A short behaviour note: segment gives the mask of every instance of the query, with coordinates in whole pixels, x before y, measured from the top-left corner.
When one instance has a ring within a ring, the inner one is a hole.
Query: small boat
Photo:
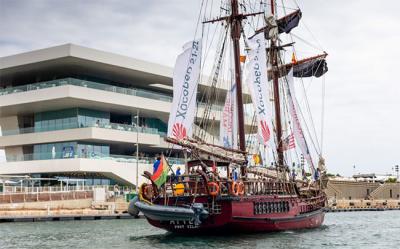
[[[138,202],[134,205],[150,219],[154,220],[163,221],[172,221],[170,220],[181,222],[179,221],[188,222],[195,222],[195,224],[200,224],[202,220],[205,220],[208,216],[208,211],[205,210],[202,203],[195,203],[188,207],[181,207],[164,205],[160,205],[148,204],[144,202]]]

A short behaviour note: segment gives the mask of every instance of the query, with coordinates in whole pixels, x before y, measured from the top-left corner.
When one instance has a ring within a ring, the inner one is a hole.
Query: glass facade
[[[58,159],[73,158],[87,158],[106,157],[110,156],[110,149],[108,145],[98,144],[94,144],[78,142],[63,142],[59,143],[40,144],[34,145],[33,160]]]
[[[74,108],[72,109],[68,109],[55,111],[51,111],[39,113],[34,113],[34,128],[35,132],[36,132],[67,129],[76,128],[78,123],[78,108]]]
[[[75,155],[76,152],[77,142],[61,142],[63,143],[58,143],[40,144],[34,145],[33,150],[34,151],[33,156],[33,160],[55,159],[68,158],[74,158],[76,154]]]
[[[67,129],[74,128],[83,127],[102,126],[110,124],[110,113],[101,111],[93,110],[82,108],[73,108],[61,110],[44,112],[40,113],[35,113],[34,117],[35,125],[35,132],[57,130]]]
[[[77,152],[80,158],[86,158],[105,157],[109,157],[110,155],[110,147],[107,145],[91,144],[87,143],[83,143],[79,142],[77,146]]]
[[[139,118],[140,126],[144,126],[145,127],[157,129],[159,132],[163,132],[166,133],[167,131],[167,124],[160,120],[160,119],[155,118],[151,118],[141,117],[143,118]]]
[[[85,127],[98,126],[102,126],[110,124],[110,113],[101,111],[87,109],[81,108],[77,108],[77,115],[78,119],[79,127]]]

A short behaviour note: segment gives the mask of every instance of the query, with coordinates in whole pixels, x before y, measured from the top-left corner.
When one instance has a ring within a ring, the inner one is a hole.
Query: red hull
[[[161,221],[153,220],[148,218],[149,223],[156,227],[172,232],[186,234],[213,233],[238,232],[242,233],[261,232],[272,232],[288,230],[314,228],[318,227],[324,222],[324,216],[323,207],[313,204],[311,205],[304,202],[300,199],[296,197],[278,196],[252,196],[235,199],[215,201],[215,206],[219,212],[215,213],[211,210],[208,218],[198,225],[192,222],[172,221]],[[203,198],[198,200],[198,202],[209,203],[207,199]],[[267,203],[275,207],[270,209],[266,208]],[[170,198],[170,203],[176,203],[176,200]],[[165,200],[160,200],[160,204]]]

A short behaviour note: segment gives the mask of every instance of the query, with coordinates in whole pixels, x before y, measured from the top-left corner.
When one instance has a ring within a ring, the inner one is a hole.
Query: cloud
[[[400,57],[400,50],[396,47],[400,42],[400,34],[398,26],[400,18],[397,12],[400,5],[397,1],[391,0],[379,5],[372,1],[352,0],[345,3],[338,1],[299,1],[303,14],[303,22],[292,32],[314,44],[321,44],[328,53],[329,72],[326,76],[326,115],[324,145],[324,151],[330,171],[349,175],[353,173],[352,164],[357,165],[356,169],[362,172],[390,172],[392,166],[399,163],[400,136],[398,131],[400,98],[400,85],[397,81],[398,61]],[[0,0],[0,56],[8,55],[65,43],[73,43],[172,66],[183,44],[194,37],[194,30],[201,1],[176,0],[172,1],[149,0],[121,1],[90,0],[84,1],[69,0],[61,1],[39,0],[32,1],[12,0]],[[319,115],[320,109],[320,80],[313,80],[307,93],[313,110]],[[300,56],[310,55],[309,51],[318,52],[303,42],[297,41]]]

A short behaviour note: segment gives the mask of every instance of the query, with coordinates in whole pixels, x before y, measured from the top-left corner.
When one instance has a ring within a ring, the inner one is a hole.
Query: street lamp
[[[137,109],[137,115],[133,117],[136,118],[136,182],[135,187],[136,193],[138,193],[138,189],[139,175],[139,141],[139,109]]]
[[[399,184],[399,194],[400,192],[400,185],[399,172],[399,165],[395,165],[395,171],[397,174],[396,182],[399,183],[398,186]],[[398,196],[398,199],[400,199],[400,194],[396,195]]]

